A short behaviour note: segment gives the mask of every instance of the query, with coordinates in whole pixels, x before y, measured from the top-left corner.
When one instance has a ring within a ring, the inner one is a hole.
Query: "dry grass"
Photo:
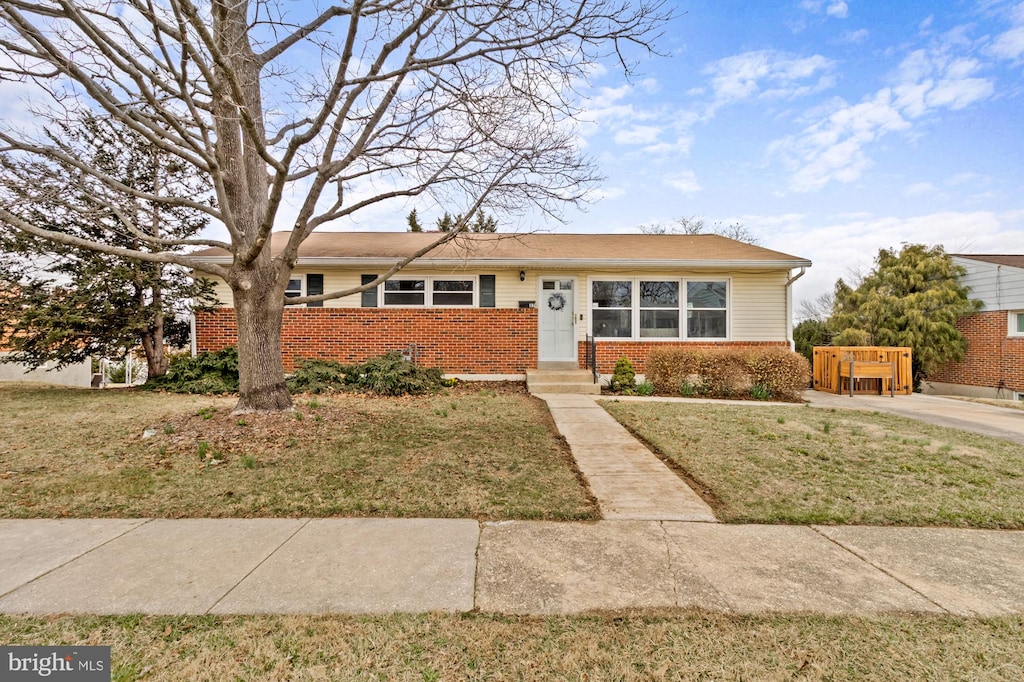
[[[597,519],[598,513],[576,471],[566,444],[553,434],[545,405],[521,389],[465,387],[440,395],[411,398],[371,398],[363,396],[298,396],[296,415],[232,417],[233,399],[126,391],[84,391],[0,386],[4,410],[0,417],[0,518],[57,517],[306,517],[349,516],[444,517],[492,519]]]
[[[692,679],[739,680],[1020,680],[1024,674],[1024,618],[974,620],[932,616],[829,617],[808,615],[743,617],[689,612],[614,616],[527,618],[472,614],[452,615],[357,617],[0,617],[0,640],[10,645],[34,644],[111,645],[114,680],[397,680],[669,680]]]
[[[726,522],[960,526],[990,528],[1024,528],[1024,451],[1019,444],[932,425],[886,414],[801,407],[604,401],[606,409],[681,471],[715,508],[716,515]]]

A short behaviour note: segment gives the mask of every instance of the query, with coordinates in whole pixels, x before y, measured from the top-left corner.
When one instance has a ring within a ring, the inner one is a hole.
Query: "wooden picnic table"
[[[841,393],[842,378],[847,378],[851,398],[854,394],[854,380],[868,378],[880,380],[879,395],[883,392],[885,380],[889,380],[890,397],[894,397],[895,375],[895,363],[889,362],[881,362],[848,360],[839,363],[839,373],[840,379],[836,388],[836,394]]]

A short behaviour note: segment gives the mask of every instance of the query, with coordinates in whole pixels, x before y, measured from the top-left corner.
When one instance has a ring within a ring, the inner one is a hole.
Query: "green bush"
[[[652,383],[648,381],[645,381],[637,384],[635,391],[637,395],[642,396],[649,396],[653,395],[654,391],[654,387]]]
[[[237,348],[231,347],[218,351],[201,353],[195,357],[177,356],[172,358],[165,376],[152,379],[145,384],[145,388],[160,389],[176,393],[203,394],[220,394],[237,392],[239,381]]]
[[[632,394],[635,389],[635,377],[636,373],[632,362],[627,358],[623,356],[616,361],[611,379],[609,385],[611,390],[618,393]]]
[[[646,363],[646,376],[659,394],[679,394],[690,397],[697,396],[720,398],[749,398],[797,401],[810,380],[810,365],[803,356],[783,348],[762,348],[750,350],[669,348],[652,350]]]
[[[293,393],[323,393],[341,390],[345,388],[347,376],[354,370],[336,361],[320,359],[298,359],[296,369],[286,380],[289,391]]]
[[[420,367],[409,362],[399,352],[391,352],[386,355],[370,359],[364,364],[348,368],[346,375],[346,383],[353,387],[387,396],[396,396],[431,392],[441,388],[443,381],[441,369]]]

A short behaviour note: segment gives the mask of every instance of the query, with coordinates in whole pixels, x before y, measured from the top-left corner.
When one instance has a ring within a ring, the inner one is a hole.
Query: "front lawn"
[[[975,619],[935,616],[834,617],[811,615],[771,615],[741,616],[677,612],[544,618],[506,617],[487,614],[353,617],[335,616],[184,617],[65,617],[45,618],[0,616],[0,640],[9,645],[54,644],[111,646],[113,682],[141,679],[149,681],[294,680],[579,680],[599,681],[682,680],[1020,680],[1024,674],[1024,618]]]
[[[61,517],[299,517],[368,516],[575,520],[599,518],[599,513],[578,475],[567,447],[552,431],[546,406],[519,387],[461,387],[431,397],[377,398],[355,395],[297,396],[295,415],[232,417],[233,398],[171,395],[130,390],[90,391],[8,385],[0,385],[0,518]]]
[[[602,401],[608,411],[677,468],[712,505],[720,521],[739,523],[848,524],[1024,528],[1024,449],[1016,443],[931,425],[888,414],[804,407],[619,401]]]

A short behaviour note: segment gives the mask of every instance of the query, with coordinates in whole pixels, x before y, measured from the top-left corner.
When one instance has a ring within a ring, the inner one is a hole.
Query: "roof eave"
[[[502,258],[419,258],[410,266],[443,268],[458,267],[526,268],[552,268],[557,269],[576,268],[599,269],[752,269],[757,270],[772,269],[785,270],[811,266],[812,262],[804,259],[782,260],[706,260],[702,259],[684,260],[594,259],[557,259],[535,258],[524,259]],[[401,258],[361,257],[300,257],[296,267],[323,266],[348,267],[390,267],[399,262]],[[213,264],[231,264],[231,257],[209,257],[200,260]]]

